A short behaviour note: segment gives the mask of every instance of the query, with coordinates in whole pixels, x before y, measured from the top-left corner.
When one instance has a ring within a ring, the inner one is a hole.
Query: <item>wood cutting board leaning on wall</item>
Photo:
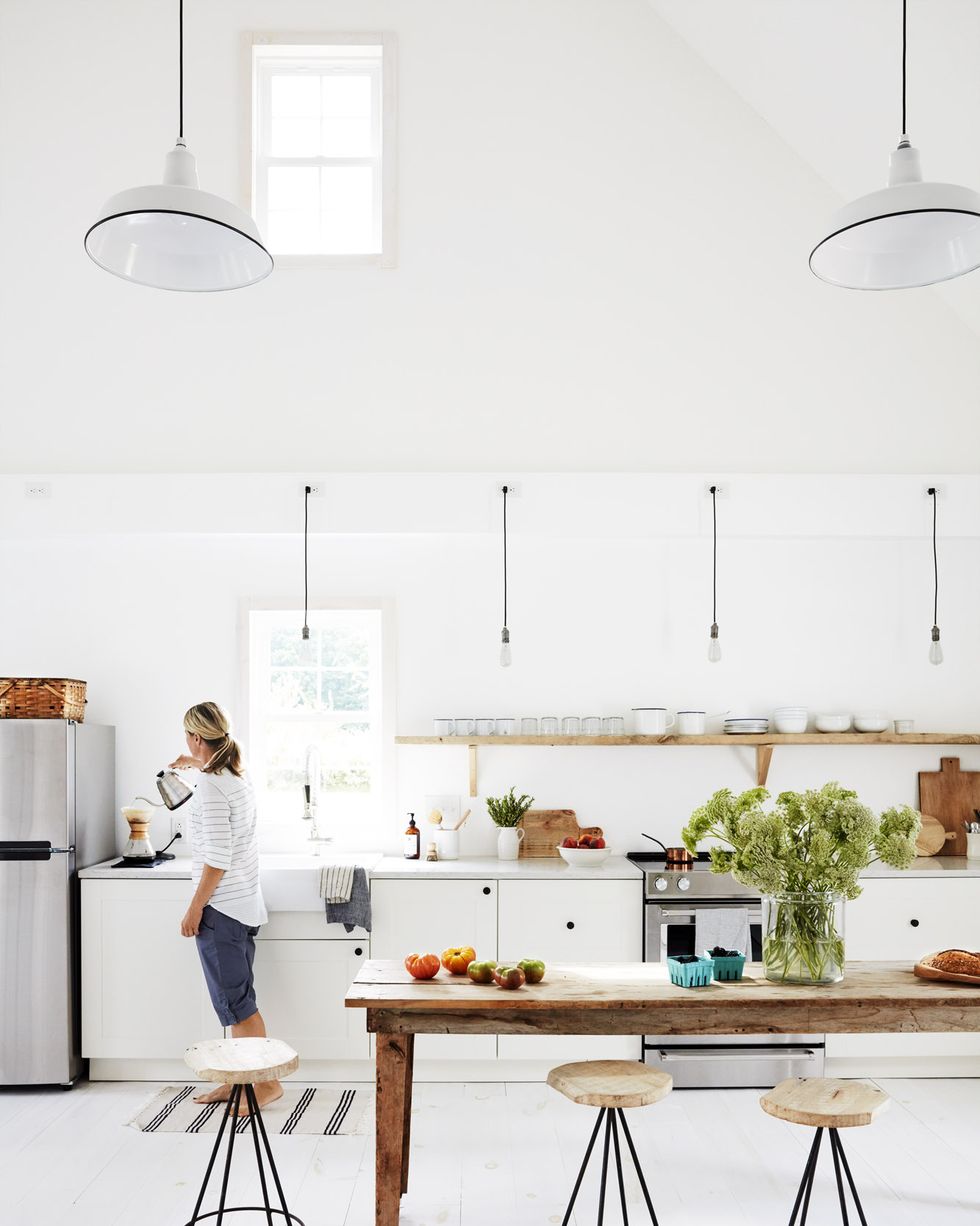
[[[964,822],[975,820],[974,810],[980,809],[980,772],[961,771],[959,758],[945,757],[941,759],[939,771],[919,772],[919,807],[922,813],[936,818],[954,837],[946,840],[938,855],[965,856],[967,847]]]

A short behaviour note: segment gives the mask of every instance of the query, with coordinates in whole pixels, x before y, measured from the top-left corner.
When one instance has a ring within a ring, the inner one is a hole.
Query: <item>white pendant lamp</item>
[[[980,267],[980,194],[960,185],[923,181],[918,151],[907,138],[906,109],[907,0],[902,1],[902,137],[896,150],[890,156],[888,186],[843,206],[833,217],[828,235],[813,249],[808,260],[811,270],[820,280],[845,288],[875,290],[910,288],[928,285],[958,277]]]
[[[107,271],[132,282],[166,290],[193,292],[224,291],[248,286],[264,279],[274,267],[253,219],[231,202],[199,189],[195,159],[185,146],[183,131],[183,0],[179,0],[179,135],[175,147],[166,156],[162,184],[125,189],[109,199],[85,236],[85,249],[94,262]]]

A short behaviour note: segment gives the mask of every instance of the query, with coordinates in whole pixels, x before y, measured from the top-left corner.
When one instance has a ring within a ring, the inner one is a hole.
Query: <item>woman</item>
[[[252,972],[255,934],[268,917],[258,879],[257,817],[254,790],[243,766],[241,748],[231,735],[228,715],[214,702],[204,702],[187,710],[183,723],[188,751],[171,764],[171,768],[194,768],[202,772],[190,808],[190,835],[195,893],[180,926],[183,937],[195,937],[210,997],[221,1024],[230,1028],[233,1037],[266,1037],[265,1024],[256,1004]],[[254,1085],[260,1108],[282,1096],[282,1086],[277,1080]],[[227,1101],[233,1087],[222,1086],[194,1098],[197,1103]]]

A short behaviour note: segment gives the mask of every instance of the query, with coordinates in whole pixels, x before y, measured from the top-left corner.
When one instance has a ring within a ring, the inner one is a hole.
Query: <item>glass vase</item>
[[[836,983],[844,978],[844,896],[830,891],[809,893],[785,893],[763,897],[763,958],[766,978],[773,981],[820,984]]]

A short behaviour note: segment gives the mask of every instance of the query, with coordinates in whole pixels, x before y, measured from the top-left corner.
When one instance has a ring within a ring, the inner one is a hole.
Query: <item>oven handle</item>
[[[750,1055],[754,1059],[784,1060],[790,1058],[812,1058],[816,1055],[814,1049],[795,1047],[780,1047],[755,1048],[748,1046],[740,1046],[721,1049],[713,1048],[669,1051],[665,1049],[656,1049],[659,1058],[662,1062],[692,1060],[730,1060],[736,1057]]]
[[[695,919],[697,908],[687,908],[661,907],[661,923],[677,919]],[[761,923],[762,913],[761,907],[757,905],[745,907],[748,912],[750,923]],[[712,904],[705,904],[701,909],[712,909]]]

